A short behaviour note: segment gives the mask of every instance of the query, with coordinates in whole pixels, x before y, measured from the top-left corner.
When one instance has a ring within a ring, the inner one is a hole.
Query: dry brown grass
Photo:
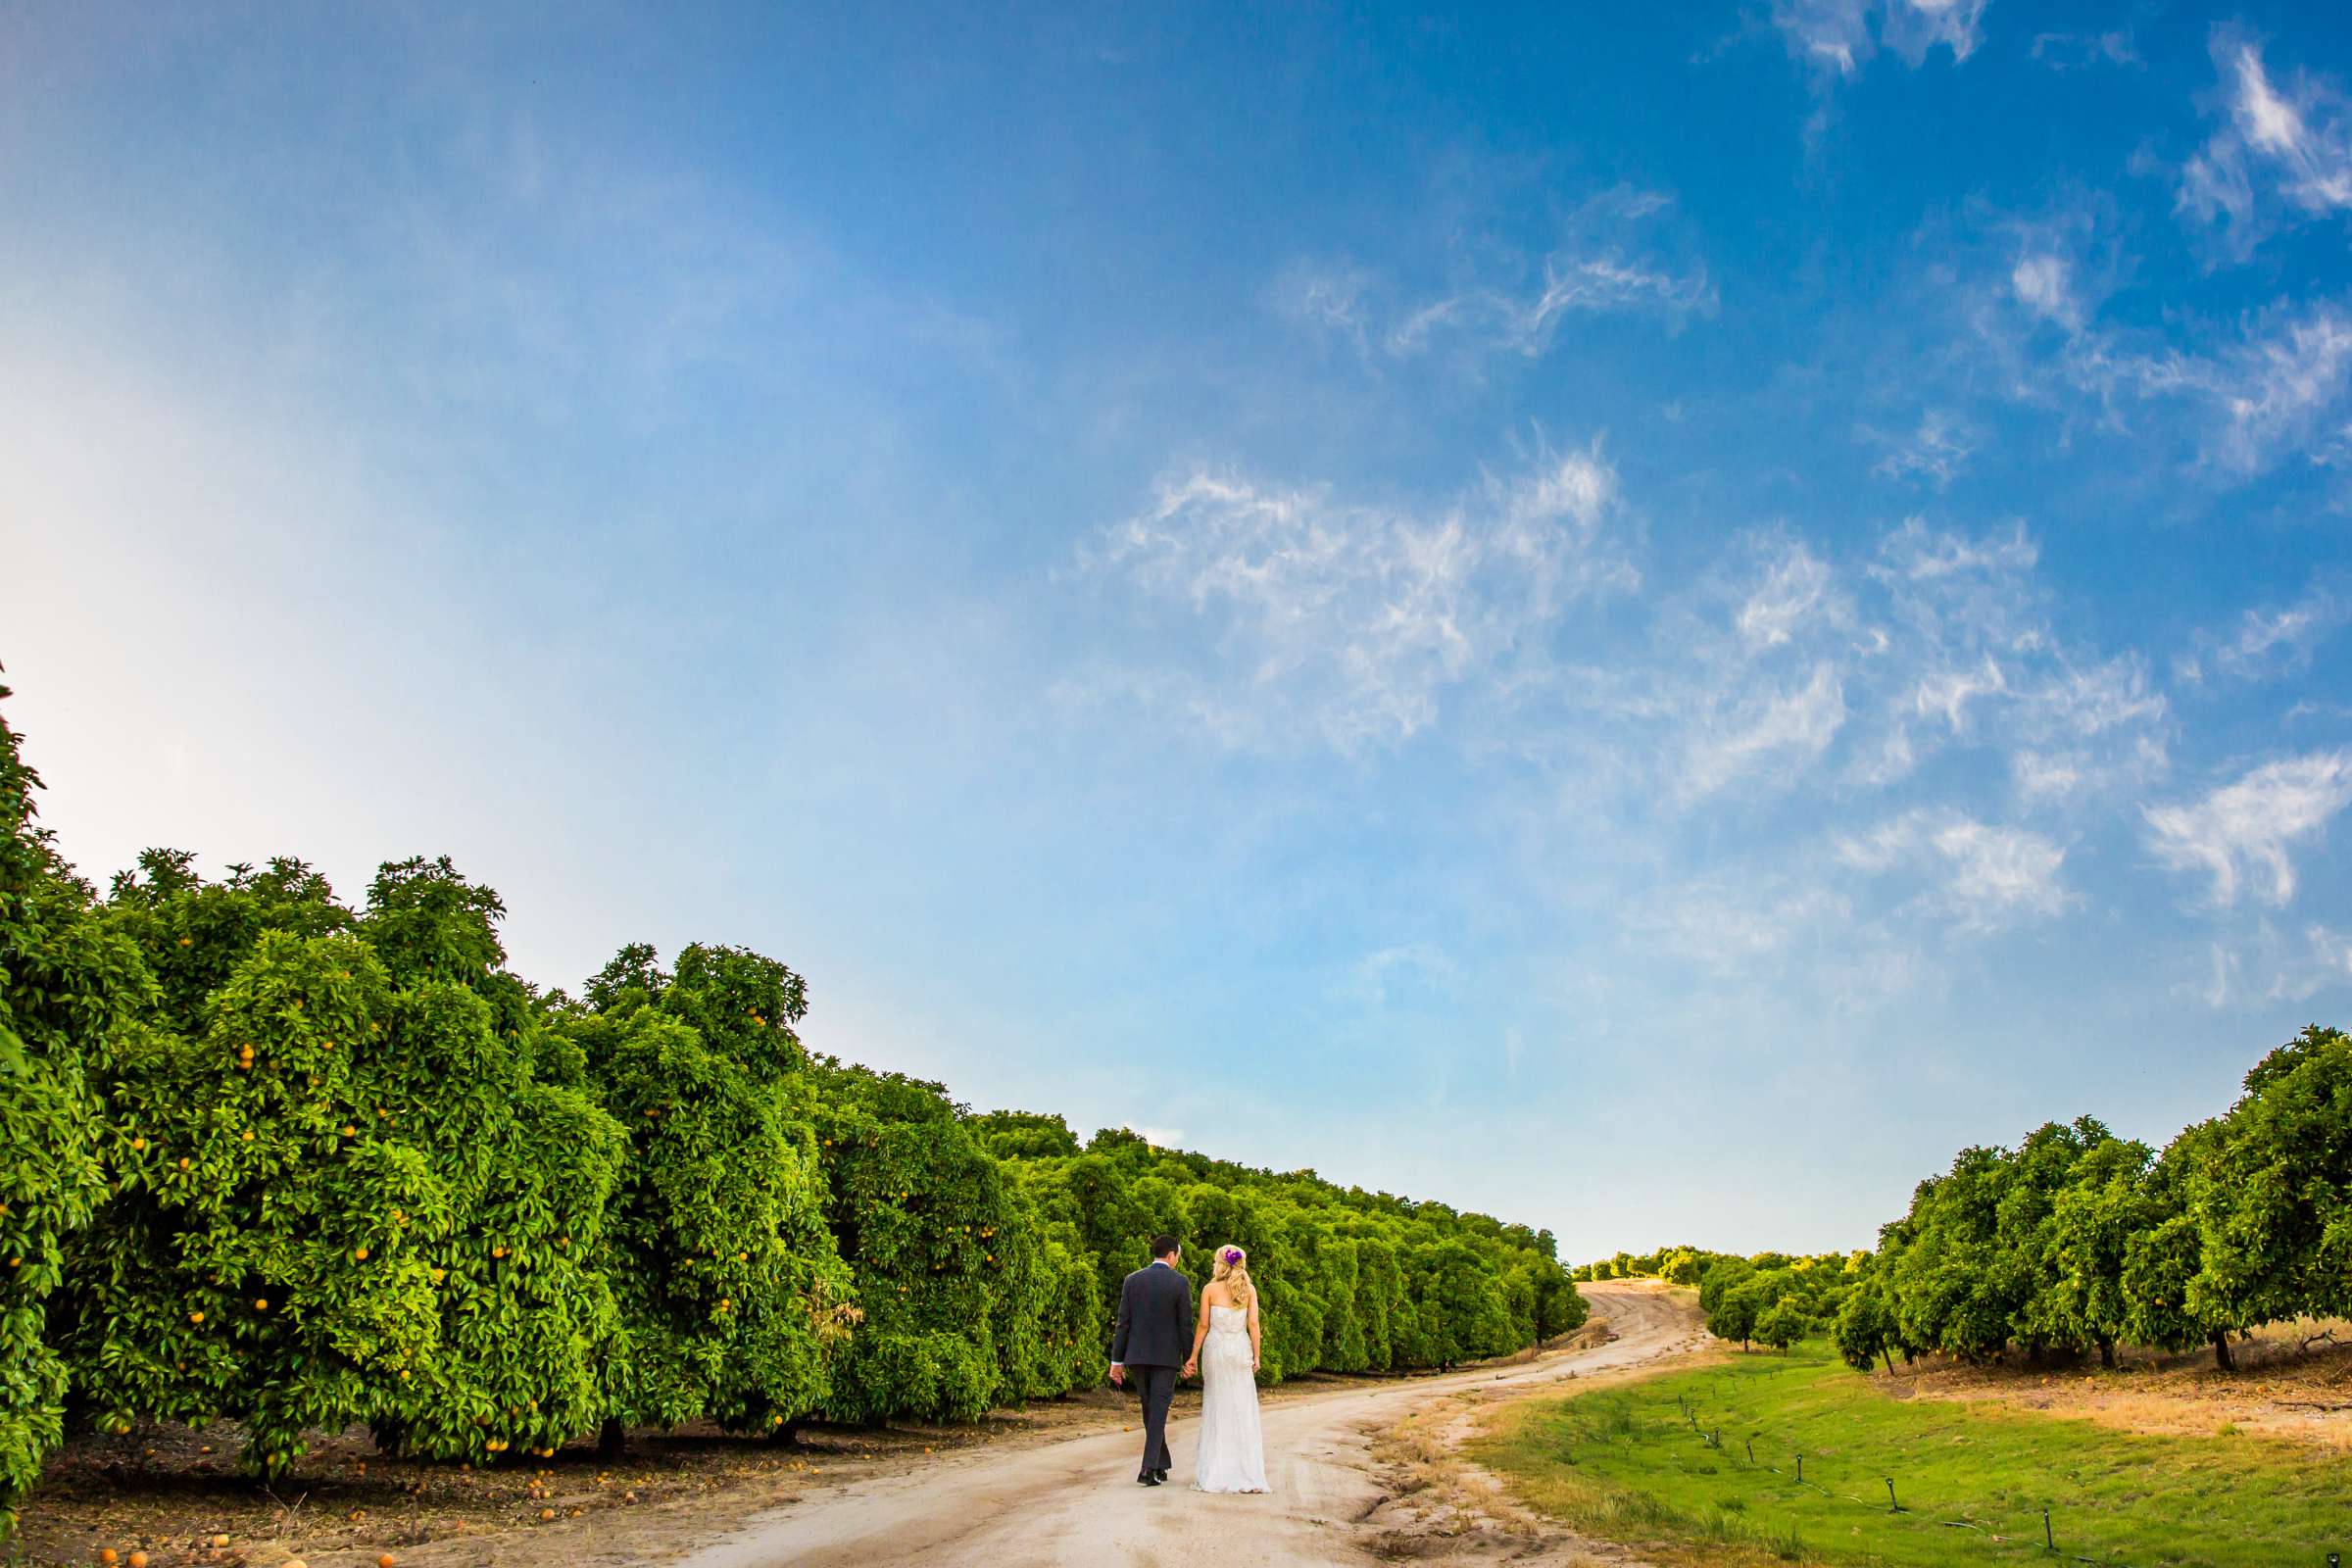
[[[2017,1407],[2083,1418],[2120,1429],[2152,1434],[2209,1436],[2228,1431],[2293,1440],[2340,1450],[2352,1450],[2352,1322],[2306,1319],[2269,1326],[2231,1348],[2238,1370],[2227,1374],[2214,1366],[2210,1349],[2175,1354],[2130,1348],[2119,1353],[2118,1369],[2103,1371],[2096,1363],[2057,1368],[2003,1363],[1978,1367],[1932,1357],[1873,1378],[1896,1397],[2000,1401]]]

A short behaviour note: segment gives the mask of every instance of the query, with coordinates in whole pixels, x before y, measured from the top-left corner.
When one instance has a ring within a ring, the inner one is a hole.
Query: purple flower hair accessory
[[[1238,1264],[1243,1260],[1244,1254],[1239,1248],[1229,1248],[1222,1255],[1223,1261],[1230,1265]]]

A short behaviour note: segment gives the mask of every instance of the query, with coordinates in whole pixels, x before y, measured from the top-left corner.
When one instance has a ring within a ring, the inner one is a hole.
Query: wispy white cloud
[[[2201,379],[2210,398],[2227,417],[2213,445],[2222,463],[2244,474],[2267,467],[2281,452],[2303,444],[2330,412],[2342,409],[2348,381],[2352,383],[2352,318],[2330,302],[2294,311],[2275,310],[2209,366]]]
[[[1984,753],[2014,777],[2018,800],[2034,808],[2082,807],[2164,775],[2169,706],[2136,655],[2100,655],[2059,634],[2034,577],[2038,549],[2020,526],[1980,535],[1934,528],[1917,517],[1888,532],[1863,562],[1841,564],[1779,525],[1748,536],[1699,584],[1652,589],[1654,620],[1641,656],[1532,671],[1515,715],[1524,747],[1588,778],[1611,778],[1654,808],[1827,789],[1880,791],[1901,784],[1943,751]],[[1571,746],[1572,763],[1546,749]]]
[[[2269,471],[2298,453],[2322,463],[2352,421],[2352,309],[2335,299],[2279,300],[2265,308],[2213,319],[2183,315],[2161,325],[2110,318],[2104,307],[2130,265],[2082,221],[2009,221],[1992,225],[2008,243],[1976,283],[1959,289],[1967,332],[2013,399],[2047,406],[2103,430],[2179,444],[2183,465],[2225,484]]]
[[[1579,316],[1650,315],[1673,326],[1715,310],[1718,294],[1702,260],[1670,258],[1653,236],[1654,220],[1674,205],[1665,193],[1620,184],[1582,201],[1561,220],[1557,242],[1539,256],[1489,255],[1471,274],[1437,295],[1399,304],[1396,291],[1351,261],[1298,262],[1285,270],[1270,293],[1277,313],[1303,328],[1349,342],[1366,359],[1407,360],[1449,343],[1535,359],[1548,352],[1566,323]]]
[[[2081,309],[2073,294],[2071,258],[2046,251],[2034,251],[2021,255],[2010,271],[2010,285],[2020,303],[2033,315],[2071,328],[2081,325]]]
[[[2280,207],[2309,218],[2352,210],[2352,106],[2332,84],[2299,73],[2283,85],[2274,80],[2259,45],[2235,25],[2217,26],[2210,42],[2227,118],[2179,173],[2176,210],[2219,233],[2227,252],[2242,260],[2281,221]]]
[[[1255,745],[1311,735],[1345,752],[1403,742],[1436,723],[1447,695],[1475,678],[1498,679],[1511,660],[1532,654],[1572,604],[1634,586],[1638,575],[1603,531],[1618,500],[1616,473],[1595,449],[1547,456],[1517,476],[1488,478],[1468,496],[1434,513],[1345,503],[1325,489],[1285,489],[1200,468],[1164,479],[1151,507],[1102,533],[1079,558],[1083,573],[1151,605],[1174,608],[1210,635],[1208,656],[1187,659],[1183,638],[1161,662],[1121,665],[1063,687],[1064,698],[1137,697],[1181,710],[1228,743]]]
[[[1982,41],[1981,24],[1988,0],[1889,0],[1884,7],[1881,28],[1882,41],[1908,64],[1916,68],[1936,47],[1948,48],[1956,62],[1968,60]]]
[[[1843,682],[1835,665],[1823,661],[1787,685],[1767,685],[1739,692],[1729,701],[1708,704],[1689,729],[1675,785],[1681,795],[1693,798],[1713,794],[1740,777],[1769,766],[1801,770],[1827,750],[1848,717]]]
[[[2198,636],[2192,648],[2175,662],[2176,677],[2191,684],[2202,681],[2208,671],[2242,682],[2266,679],[2309,665],[2315,647],[2352,620],[2352,607],[2328,591],[2316,587],[2290,605],[2248,609],[2229,630]]]
[[[1774,0],[1770,16],[1792,56],[1814,66],[1823,73],[1840,78],[1853,76],[1882,45],[1916,69],[1936,47],[1949,48],[1955,61],[1964,61],[1979,47],[1984,0]]]
[[[2315,753],[2266,763],[2192,803],[2146,808],[2143,812],[2150,848],[2160,862],[2177,870],[2206,872],[2211,880],[2209,899],[2217,906],[2230,906],[2246,892],[2273,906],[2285,906],[2293,897],[2297,883],[2289,847],[2320,838],[2330,820],[2352,803],[2352,750]]]
[[[1921,717],[1939,716],[1953,736],[1967,733],[1967,708],[1973,700],[2006,694],[2008,690],[2006,673],[2000,663],[1988,656],[1976,667],[1936,669],[1924,674],[1914,686],[1910,706],[1913,712]]]
[[[1313,263],[1301,261],[1287,269],[1271,289],[1271,301],[1277,313],[1314,333],[1335,335],[1351,345],[1359,357],[1369,361],[1373,280],[1367,270],[1349,262]]]
[[[1886,536],[1867,573],[1884,594],[1885,650],[1865,665],[1874,678],[1881,742],[1863,758],[1858,777],[1881,786],[1906,775],[1935,750],[1949,745],[1990,750],[2005,759],[2021,800],[2040,806],[2098,796],[2162,775],[2166,763],[2162,733],[2169,710],[2136,656],[2105,656],[2073,646],[2053,628],[2033,580],[2039,550],[2020,526],[1981,537],[1935,529],[1915,517]]]
[[[2044,835],[2029,829],[1985,823],[1955,809],[1918,808],[1883,822],[1868,833],[1839,839],[1834,852],[1841,864],[1866,873],[1884,874],[1901,867],[1927,873],[1936,885],[1926,904],[1952,916],[1966,929],[1987,932],[2022,919],[2047,918],[2064,911],[2071,900],[2061,876],[2066,849]]]
[[[2239,1004],[2301,1002],[2325,992],[2352,989],[2352,935],[2314,921],[2297,932],[2281,931],[2267,918],[2256,921],[2252,932],[2221,937],[2210,943],[2210,967],[2206,981],[2191,992],[2217,1010]]]
[[[1851,901],[1825,885],[1744,879],[1703,879],[1655,893],[1632,915],[1633,925],[1673,952],[1717,973],[1732,973],[1818,937],[1825,928],[1841,928],[1852,918]]]
[[[2039,550],[2027,535],[2022,524],[2014,525],[2007,533],[1974,538],[1958,532],[1931,528],[1920,516],[1909,517],[1883,541],[1874,574],[1917,584],[1956,577],[2029,572],[2038,563]]]
[[[1766,557],[1760,574],[1735,615],[1735,624],[1742,640],[1750,646],[1768,648],[1785,644],[1801,631],[1823,619],[1841,624],[1850,618],[1851,609],[1835,583],[1833,569],[1798,538],[1779,532],[1764,545]]]
[[[1540,282],[1527,293],[1514,294],[1495,287],[1480,287],[1418,307],[1387,335],[1384,346],[1393,356],[1405,357],[1421,352],[1443,332],[1457,331],[1482,335],[1507,350],[1532,358],[1547,351],[1562,321],[1572,315],[1653,310],[1670,319],[1713,308],[1715,296],[1702,266],[1685,273],[1667,272],[1611,256],[1580,256],[1555,253],[1544,259]]]
[[[1980,437],[1966,419],[1946,409],[1925,410],[1915,431],[1893,435],[1864,426],[1862,436],[1884,452],[1873,471],[1889,478],[1925,478],[1940,488],[1949,484],[1975,454]]]

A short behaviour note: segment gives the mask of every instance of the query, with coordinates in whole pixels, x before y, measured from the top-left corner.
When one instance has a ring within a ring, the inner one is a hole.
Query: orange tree
[[[1054,1396],[1102,1382],[1107,1368],[1105,1311],[1097,1262],[1086,1243],[1079,1203],[1063,1173],[1079,1145],[1059,1115],[1001,1111],[963,1119],[984,1150],[996,1157],[1028,1223],[1017,1228],[1012,1256],[1037,1258],[1035,1282],[1001,1298],[996,1337],[1008,1361],[1008,1396]],[[1022,1320],[1023,1303],[1038,1302],[1033,1316]],[[1023,1239],[1033,1228],[1040,1244],[1032,1249]]]
[[[1010,1169],[1045,1224],[1094,1270],[1096,1301],[1113,1301],[1123,1275],[1146,1260],[1149,1238],[1165,1229],[1185,1241],[1185,1265],[1197,1287],[1208,1278],[1215,1247],[1234,1242],[1250,1250],[1251,1271],[1268,1304],[1262,1377],[1270,1382],[1315,1370],[1400,1369],[1507,1350],[1582,1324],[1589,1309],[1558,1260],[1550,1233],[1324,1181],[1310,1170],[1277,1174],[1153,1145],[1130,1130],[1104,1130],[1081,1149],[1059,1118],[1003,1110],[967,1121]],[[1096,1344],[1106,1344],[1110,1326],[1098,1306]],[[1419,1271],[1440,1264],[1445,1277],[1434,1285]]]
[[[469,883],[444,859],[387,863],[373,881],[360,931],[406,987],[397,998],[380,1043],[393,1071],[381,1079],[378,1123],[423,1152],[450,1191],[454,1228],[431,1259],[440,1322],[439,1348],[375,1423],[385,1446],[429,1456],[479,1461],[519,1448],[545,1455],[571,1437],[594,1429],[604,1406],[598,1370],[619,1327],[600,1254],[609,1206],[628,1160],[627,1134],[585,1092],[535,1070],[549,1047],[530,988],[508,971],[496,926],[505,909],[492,890]]]
[[[2198,1228],[2199,1263],[2183,1294],[2188,1311],[2212,1323],[2244,1329],[2303,1314],[2328,1318],[2352,1313],[2352,1037],[2315,1024],[2263,1058],[2244,1078],[2244,1094],[2197,1148],[2187,1173],[2187,1210]],[[2227,1341],[2216,1339],[2217,1358],[2228,1363]]]
[[[601,1259],[619,1305],[620,1335],[601,1373],[606,1445],[616,1447],[627,1424],[670,1425],[707,1416],[733,1430],[783,1430],[818,1407],[828,1390],[828,1361],[857,1319],[849,1282],[825,1226],[825,1192],[806,1108],[805,1056],[792,1027],[807,1009],[802,980],[784,965],[745,950],[696,945],[680,953],[675,975],[661,971],[650,947],[626,947],[587,987],[583,1005],[564,1004],[562,1032],[580,1079],[628,1132],[633,1153]]]
[[[34,822],[38,778],[23,760],[17,735],[0,718],[0,1535],[13,1528],[15,1501],[38,1475],[43,1457],[62,1438],[66,1365],[45,1341],[45,1301],[61,1279],[65,1238],[88,1222],[105,1190],[98,1149],[106,1136],[84,1071],[85,1059],[130,1029],[152,986],[130,945],[88,914],[88,891],[71,877]]]
[[[1003,1399],[1062,1391],[1101,1366],[1098,1332],[1102,1309],[1089,1282],[1078,1279],[1093,1263],[1047,1231],[982,1143],[982,1137],[938,1085],[820,1059],[815,1068],[814,1102],[834,1234],[855,1277],[864,1318],[837,1364],[824,1411],[836,1420],[870,1421],[900,1415],[928,1419],[969,1418]]]
[[[100,1424],[123,1430],[135,1418],[242,1421],[249,1464],[279,1474],[302,1452],[302,1431],[364,1421],[422,1453],[484,1459],[514,1446],[547,1446],[592,1420],[591,1353],[612,1316],[599,1280],[565,1259],[572,1237],[592,1243],[622,1153],[619,1132],[584,1099],[535,1083],[518,1027],[501,1030],[495,898],[440,863],[386,867],[364,916],[337,906],[322,879],[292,860],[205,885],[182,856],[152,854],[115,885],[107,914],[164,976],[158,1018],[102,1059],[116,1193],[69,1256],[75,1307],[62,1333],[80,1396]]]

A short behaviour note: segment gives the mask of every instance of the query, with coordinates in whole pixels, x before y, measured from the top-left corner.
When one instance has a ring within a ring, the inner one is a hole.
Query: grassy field
[[[1895,1399],[1844,1366],[1821,1344],[1780,1354],[1758,1353],[1660,1378],[1509,1407],[1470,1447],[1470,1456],[1505,1477],[1520,1499],[1575,1528],[1609,1540],[1701,1544],[1703,1562],[1787,1561],[1929,1567],[2018,1561],[2263,1568],[2324,1567],[2334,1550],[2352,1564],[2352,1476],[2341,1456],[2308,1446],[2236,1435],[2144,1436],[1984,1402]],[[2044,1546],[2043,1508],[2058,1550]]]

